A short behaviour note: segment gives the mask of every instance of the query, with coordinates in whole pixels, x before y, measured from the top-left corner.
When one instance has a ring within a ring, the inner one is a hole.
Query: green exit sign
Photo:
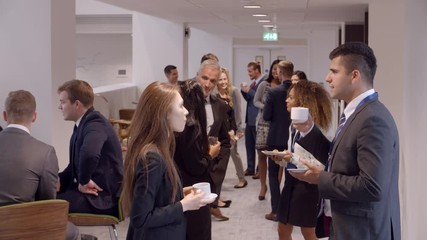
[[[264,32],[263,35],[263,41],[278,41],[278,36],[277,32]]]

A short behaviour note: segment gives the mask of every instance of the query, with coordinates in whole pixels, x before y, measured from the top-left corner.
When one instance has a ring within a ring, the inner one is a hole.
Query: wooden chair
[[[119,109],[119,118],[123,120],[130,120],[128,121],[132,120],[133,114],[134,116],[135,109]]]
[[[119,217],[117,217],[109,215],[98,214],[82,213],[72,213],[68,214],[68,220],[73,223],[77,226],[107,226],[109,227],[109,231],[110,239],[118,240],[118,233],[115,225],[124,220],[124,217],[122,207],[122,200],[123,196],[121,194],[119,201]]]
[[[53,240],[64,240],[66,235],[67,219],[69,204],[66,200],[42,200],[32,202],[13,204],[0,207],[0,239],[5,240],[27,239],[36,240],[48,239]]]

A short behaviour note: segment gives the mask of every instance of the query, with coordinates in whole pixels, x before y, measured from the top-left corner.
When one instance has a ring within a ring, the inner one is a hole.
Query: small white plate
[[[287,171],[297,173],[304,173],[309,169],[287,169]]]
[[[216,193],[212,193],[207,197],[204,198],[207,199],[212,199],[213,197],[213,199],[217,198],[218,195]]]
[[[275,152],[276,151],[270,151],[264,150],[260,152],[264,153],[263,154],[271,156],[283,156],[281,157],[288,155],[289,153],[283,151],[279,151]]]
[[[213,193],[212,193],[207,197],[203,199],[209,202],[207,203],[211,203],[215,201],[215,200],[218,196],[217,194]]]

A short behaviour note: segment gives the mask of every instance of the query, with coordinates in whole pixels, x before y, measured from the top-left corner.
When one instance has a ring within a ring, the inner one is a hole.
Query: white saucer
[[[205,199],[215,199],[219,196],[215,193],[211,193],[208,197],[205,197]]]
[[[265,150],[261,151],[263,154],[271,156],[283,156],[281,157],[288,155],[289,153],[282,151],[283,152],[279,151],[270,151]]]
[[[287,169],[287,171],[297,173],[304,173],[309,169]]]

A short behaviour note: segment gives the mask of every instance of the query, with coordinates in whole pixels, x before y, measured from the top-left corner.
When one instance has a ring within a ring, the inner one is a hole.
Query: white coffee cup
[[[200,182],[192,185],[193,189],[197,192],[203,192],[205,193],[204,198],[209,198],[211,194],[210,182]]]
[[[309,110],[308,108],[302,107],[292,107],[291,110],[291,120],[295,123],[302,123],[308,120]]]

